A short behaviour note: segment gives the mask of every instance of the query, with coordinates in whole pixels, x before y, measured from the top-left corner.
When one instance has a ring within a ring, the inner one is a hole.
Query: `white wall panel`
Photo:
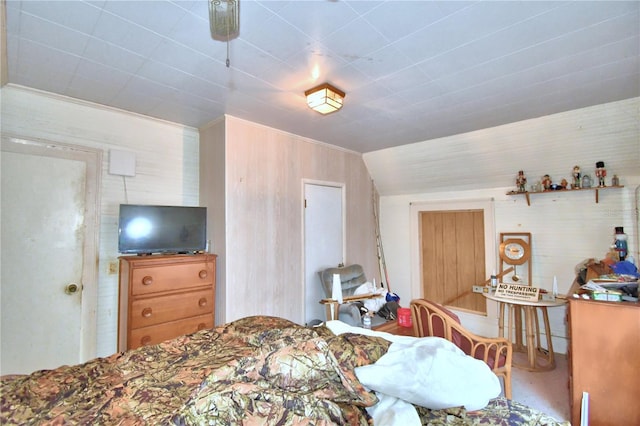
[[[640,162],[640,97],[518,122],[492,128],[366,153],[363,157],[371,174],[376,181],[381,195],[389,195],[472,190],[509,186],[515,190],[515,179],[519,170],[524,170],[530,184],[548,173],[557,184],[563,177],[569,180],[572,168],[577,164],[593,178],[596,161],[604,161],[608,171],[607,183],[616,172],[624,185],[628,176],[637,176]]]
[[[110,355],[116,351],[118,307],[118,274],[109,274],[109,263],[117,261],[117,225],[119,204],[124,203],[184,205],[198,205],[198,189],[199,173],[198,150],[199,135],[198,130],[94,104],[14,86],[6,86],[1,89],[2,113],[2,133],[100,149],[104,151],[102,172],[100,241],[98,271],[97,356]],[[109,149],[115,149],[134,152],[136,156],[136,176],[125,178],[108,174]]]
[[[598,106],[481,131],[439,140],[439,145],[430,147],[443,152],[449,144],[455,144],[473,137],[480,137],[489,145],[493,139],[511,139],[524,148],[525,155],[519,155],[515,149],[513,155],[495,160],[500,164],[510,161],[514,179],[518,169],[530,170],[533,165],[537,171],[529,176],[531,183],[544,173],[568,178],[573,165],[580,164],[593,177],[593,164],[599,159],[605,161],[608,171],[607,184],[611,176],[631,160],[635,167],[624,166],[625,173],[618,174],[624,188],[600,191],[597,205],[594,191],[563,192],[532,195],[530,207],[523,196],[507,196],[514,186],[495,187],[486,182],[483,189],[448,191],[443,187],[426,192],[381,196],[381,230],[388,266],[395,291],[406,300],[420,295],[411,293],[410,281],[420,279],[411,276],[410,253],[410,204],[415,202],[457,200],[472,200],[494,198],[495,204],[496,242],[500,232],[532,232],[533,285],[551,290],[553,276],[557,276],[560,293],[566,292],[574,279],[576,265],[589,258],[601,259],[605,257],[613,240],[614,226],[623,226],[628,235],[630,252],[638,259],[638,220],[635,209],[635,191],[640,183],[640,131],[637,99],[628,101]],[[566,352],[565,308],[553,308],[549,312],[556,352]],[[460,175],[470,176],[476,170],[482,170],[485,165],[472,162],[459,164]],[[562,145],[557,150],[545,140],[559,140],[559,134],[574,149],[568,150]],[[486,324],[497,324],[494,311],[493,321],[476,320],[482,334],[491,334],[492,330],[486,328]],[[399,147],[397,156],[392,149],[384,154],[390,161],[406,154],[407,147]],[[474,322],[473,316],[463,315],[466,321]],[[431,173],[436,173],[440,166],[435,163]],[[531,153],[539,149],[537,156]],[[425,169],[431,169],[426,162]]]

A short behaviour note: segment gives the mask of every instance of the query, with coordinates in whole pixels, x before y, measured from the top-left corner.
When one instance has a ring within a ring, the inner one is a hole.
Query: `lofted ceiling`
[[[240,36],[229,43],[230,67],[226,67],[227,44],[210,38],[207,1],[111,1],[6,1],[8,82],[102,104],[198,128],[226,113],[234,116],[362,153],[433,139],[640,95],[640,2],[636,1],[299,1],[240,1]],[[303,91],[327,80],[347,93],[343,110],[325,117],[307,108]]]

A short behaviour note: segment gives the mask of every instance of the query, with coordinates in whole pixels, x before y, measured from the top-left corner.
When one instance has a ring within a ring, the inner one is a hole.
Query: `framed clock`
[[[522,265],[530,259],[531,253],[529,244],[525,240],[518,238],[510,238],[503,241],[500,245],[500,249],[499,253],[502,261],[510,265]]]
[[[500,276],[504,276],[509,279],[506,282],[519,282],[530,285],[532,280],[532,238],[531,233],[517,233],[500,233],[499,255],[500,267]],[[526,267],[526,274],[523,276],[519,275],[518,270],[521,275]],[[509,271],[509,268],[513,270],[504,275],[504,271]]]

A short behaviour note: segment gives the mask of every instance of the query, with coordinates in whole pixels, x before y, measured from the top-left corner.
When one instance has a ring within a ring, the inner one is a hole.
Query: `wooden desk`
[[[553,301],[526,301],[514,300],[496,297],[494,293],[482,293],[486,298],[499,302],[499,336],[504,337],[514,342],[513,351],[527,352],[527,364],[518,363],[514,358],[513,366],[531,371],[543,371],[555,369],[555,361],[549,322],[548,318],[547,307],[561,306],[567,303],[566,299],[557,299]],[[537,310],[541,311],[546,339],[546,350],[541,344],[540,327]],[[507,334],[504,326],[505,312],[508,307],[508,321]],[[522,332],[523,328],[522,319],[522,311],[524,311],[524,330],[526,337],[526,344],[523,340]],[[515,341],[512,337],[511,333],[515,328]]]
[[[640,425],[640,405],[638,401],[640,386],[638,379],[640,375],[640,303],[626,302],[606,302],[571,298],[569,302],[570,351],[568,353],[571,396],[571,424],[580,426],[581,414],[581,402],[583,392],[589,392],[589,412],[588,420],[591,425]]]

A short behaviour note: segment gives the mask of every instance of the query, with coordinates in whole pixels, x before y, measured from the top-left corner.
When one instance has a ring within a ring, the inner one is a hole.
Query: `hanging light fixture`
[[[239,36],[239,0],[208,0],[209,4],[209,16],[211,37],[215,40],[227,42],[227,54],[226,65],[228,68],[230,64],[229,55],[229,41]]]
[[[307,99],[307,103],[310,108],[322,114],[328,114],[339,110],[343,105],[343,101],[345,96],[344,92],[327,83],[325,83],[304,92]]]

